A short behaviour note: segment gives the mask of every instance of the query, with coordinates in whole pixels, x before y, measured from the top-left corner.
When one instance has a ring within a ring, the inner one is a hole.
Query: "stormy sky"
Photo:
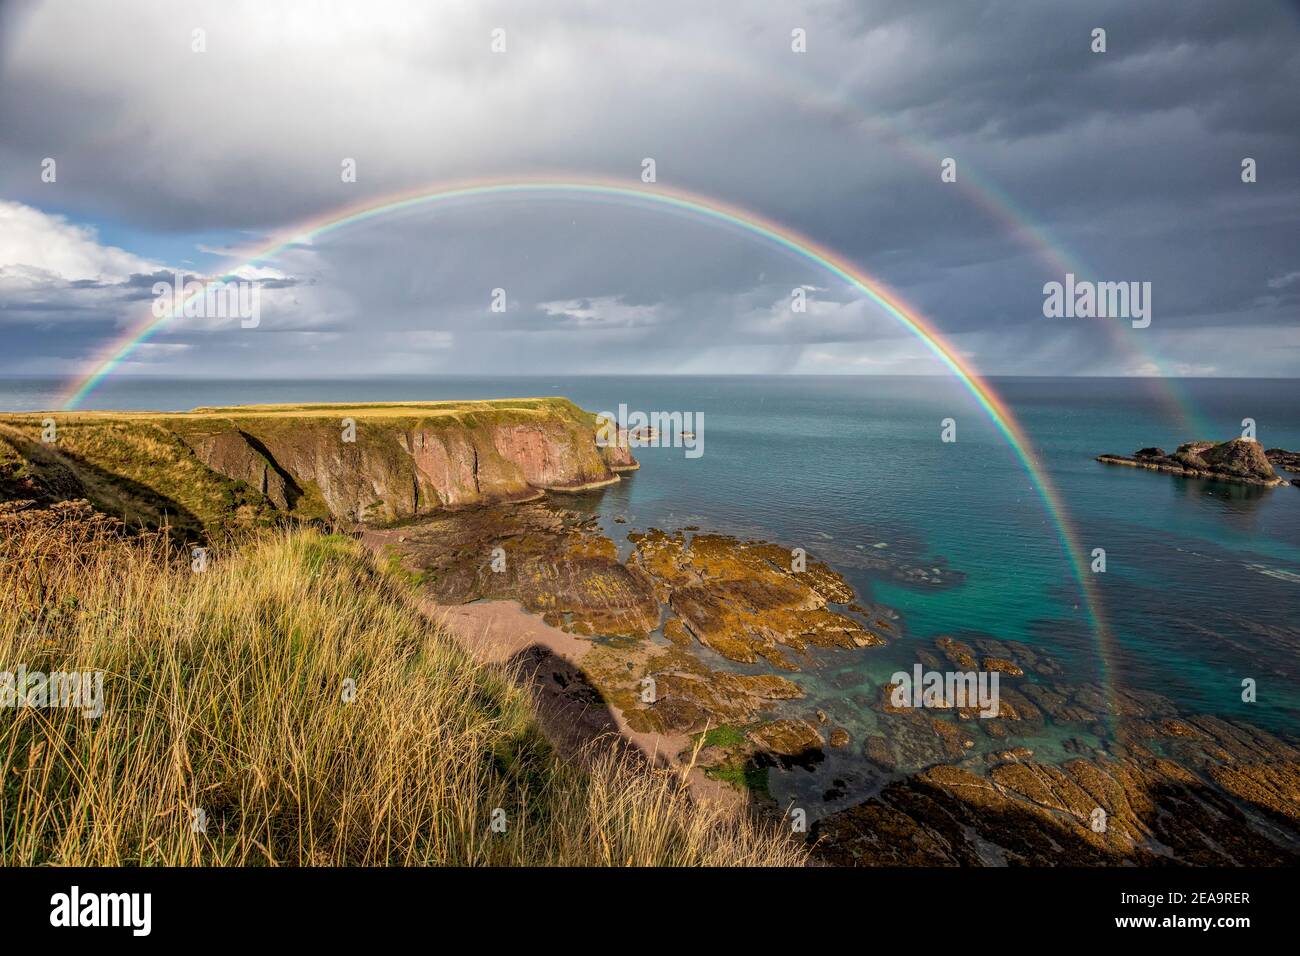
[[[1100,0],[773,2],[535,3],[62,2],[5,4],[0,11],[0,374],[74,376],[106,344],[150,313],[154,283],[173,274],[216,275],[245,262],[236,252],[300,233],[300,224],[402,192],[472,179],[615,179],[640,188],[644,158],[654,158],[657,186],[711,197],[802,233],[897,291],[985,374],[1300,376],[1300,15],[1294,3]],[[813,263],[743,231],[696,215],[588,196],[511,195],[420,206],[321,234],[239,272],[261,282],[259,327],[216,316],[177,318],[125,362],[122,373],[234,377],[536,372],[940,373],[937,362],[881,309]],[[1151,282],[1151,325],[1139,330],[1123,319],[1045,318],[1043,286],[1070,273],[1094,281]],[[941,181],[943,159],[956,159],[956,182]],[[793,288],[805,289],[807,311],[792,310]],[[1254,159],[1258,180],[1242,182],[1244,158]],[[491,311],[496,288],[505,290],[505,312]],[[356,182],[341,181],[347,159],[356,162]]]

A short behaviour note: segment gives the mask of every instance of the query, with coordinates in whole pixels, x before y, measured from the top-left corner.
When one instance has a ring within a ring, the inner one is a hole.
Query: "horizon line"
[[[797,371],[753,372],[679,372],[667,371],[588,373],[556,370],[541,372],[506,371],[462,372],[381,372],[369,374],[342,373],[312,376],[258,375],[250,376],[206,375],[115,371],[115,380],[292,382],[403,379],[517,377],[543,378],[551,376],[606,378],[659,377],[686,378],[928,378],[952,380],[953,375],[936,372],[807,372]],[[989,373],[980,374],[985,379],[1066,379],[1156,381],[1166,380],[1193,381],[1239,380],[1258,381],[1299,381],[1300,375],[1250,375],[1242,373],[1215,375],[1160,375],[1109,373]],[[0,380],[29,380],[67,382],[66,374],[54,373],[2,372]]]

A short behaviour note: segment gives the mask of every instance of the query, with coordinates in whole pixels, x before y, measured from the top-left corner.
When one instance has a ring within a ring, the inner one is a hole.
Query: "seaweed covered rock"
[[[732,661],[751,664],[761,658],[782,669],[797,670],[798,665],[788,652],[804,655],[810,647],[851,649],[883,644],[884,640],[848,614],[830,606],[847,604],[855,599],[851,586],[827,565],[810,558],[796,566],[788,550],[773,544],[713,534],[669,534],[652,528],[648,533],[629,535],[636,548],[633,564],[648,573],[660,597],[676,613],[687,631],[699,642]]]

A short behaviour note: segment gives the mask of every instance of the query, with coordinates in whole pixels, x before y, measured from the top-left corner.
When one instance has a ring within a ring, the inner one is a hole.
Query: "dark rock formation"
[[[651,581],[642,571],[619,562],[614,542],[599,533],[594,520],[541,501],[458,510],[430,517],[418,524],[376,533],[423,582],[427,591],[443,604],[457,604],[486,599],[512,599],[572,633],[643,637],[659,626],[661,612]]]
[[[1181,444],[1171,456],[1158,447],[1141,448],[1132,457],[1108,454],[1099,456],[1096,460],[1103,463],[1142,468],[1183,476],[1270,487],[1286,484],[1275,472],[1269,458],[1256,441],[1238,438],[1221,443],[1198,441]]]
[[[1122,726],[1130,751],[1122,758],[1075,759],[1059,766],[1035,761],[1025,747],[991,755],[995,764],[987,773],[943,763],[886,785],[877,797],[818,821],[814,827],[815,855],[823,862],[845,865],[1294,865],[1300,861],[1300,752],[1293,745],[1258,729],[1203,715],[1185,720],[1131,721]],[[891,764],[890,746],[882,737],[867,741],[867,756],[879,764]],[[1165,751],[1177,751],[1176,760],[1160,755],[1148,740]]]
[[[1300,473],[1300,452],[1289,451],[1279,448],[1272,448],[1265,452],[1267,459],[1275,466],[1285,471]]]

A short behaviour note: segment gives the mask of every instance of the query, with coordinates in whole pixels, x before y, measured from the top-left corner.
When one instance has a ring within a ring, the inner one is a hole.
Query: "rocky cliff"
[[[548,491],[578,491],[618,481],[617,471],[637,467],[627,450],[597,448],[593,416],[563,398],[473,402],[201,408],[189,413],[60,413],[0,416],[0,459],[8,458],[14,475],[41,474],[57,469],[67,487],[125,517],[151,523],[161,514],[207,527],[236,510],[375,522],[399,520],[445,508],[529,499]],[[42,419],[53,417],[59,430],[55,443],[41,442]]]

